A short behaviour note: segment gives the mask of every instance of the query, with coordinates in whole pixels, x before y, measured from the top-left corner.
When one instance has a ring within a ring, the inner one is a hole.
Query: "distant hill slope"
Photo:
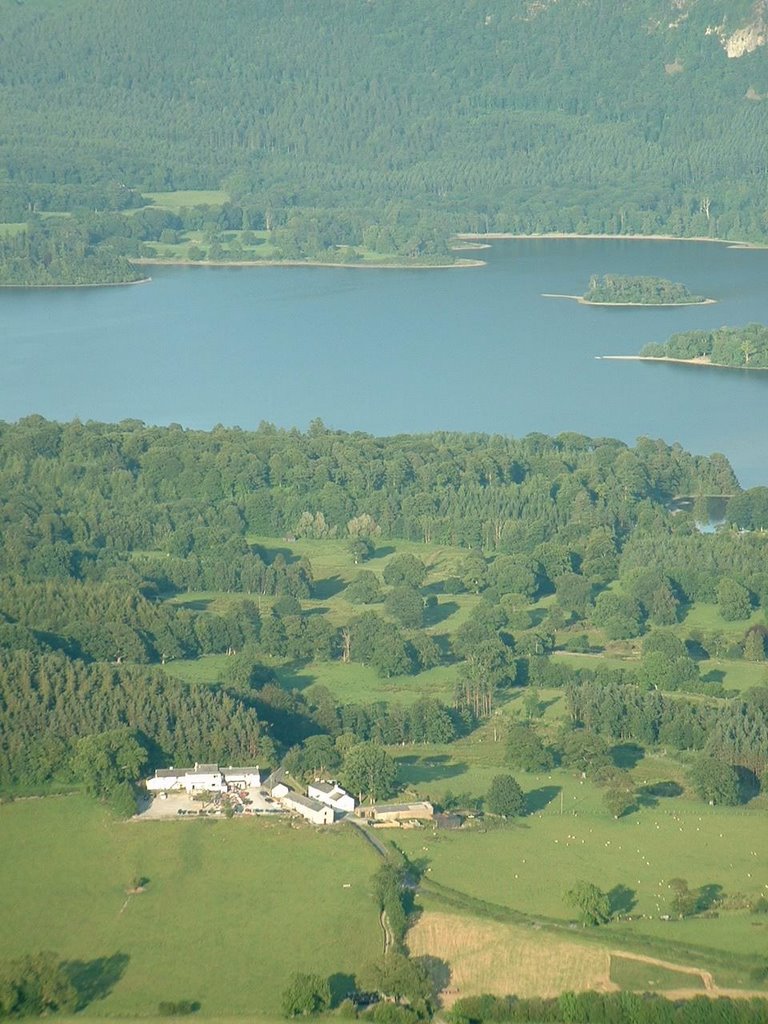
[[[768,129],[768,73],[765,0],[634,0],[626,4],[595,0],[465,0],[248,0],[163,2],[153,0],[0,0],[0,80],[4,110],[0,134],[0,169],[13,187],[32,182],[101,184],[118,182],[148,190],[227,187],[234,200],[258,204],[279,223],[306,209],[351,210],[380,222],[406,210],[448,230],[658,232],[763,238],[768,232],[764,186]]]

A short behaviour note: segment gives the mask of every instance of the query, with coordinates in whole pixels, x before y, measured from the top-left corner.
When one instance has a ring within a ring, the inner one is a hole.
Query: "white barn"
[[[243,767],[234,767],[230,766],[221,769],[228,787],[236,789],[244,789],[259,788],[261,784],[261,776],[259,766]]]
[[[316,781],[308,785],[308,796],[327,805],[340,812],[352,812],[355,808],[355,799],[335,782]]]
[[[333,808],[310,797],[293,792],[289,792],[281,798],[281,804],[286,808],[299,814],[314,824],[319,825],[332,824],[334,820],[334,812]]]

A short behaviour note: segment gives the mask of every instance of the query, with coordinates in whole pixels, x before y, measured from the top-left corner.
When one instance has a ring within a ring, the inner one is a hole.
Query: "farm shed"
[[[382,804],[357,807],[355,814],[367,820],[375,822],[391,822],[421,820],[431,820],[434,815],[433,805],[427,801],[418,801],[418,802],[394,804]]]

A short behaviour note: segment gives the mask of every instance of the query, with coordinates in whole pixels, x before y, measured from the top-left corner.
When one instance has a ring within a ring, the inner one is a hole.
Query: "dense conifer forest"
[[[742,40],[760,37],[763,13],[750,2],[644,0],[623,6],[595,0],[552,3],[355,2],[235,1],[223,7],[199,0],[182,4],[79,0],[60,5],[37,0],[3,0],[0,75],[6,112],[0,146],[3,218],[23,235],[3,242],[0,265],[5,283],[77,283],[81,275],[56,271],[56,250],[70,243],[94,280],[127,279],[118,257],[147,255],[146,245],[174,238],[196,218],[205,225],[204,253],[210,259],[248,256],[250,243],[239,234],[233,253],[225,231],[266,231],[276,258],[345,259],[340,245],[420,259],[445,259],[446,240],[456,231],[655,233],[762,240],[766,233],[764,193],[767,79],[764,48]],[[141,205],[140,192],[219,189],[227,196],[183,213],[156,210],[154,223],[111,214]],[[74,214],[78,230],[43,219],[49,211]],[[36,271],[21,273],[30,258]]]

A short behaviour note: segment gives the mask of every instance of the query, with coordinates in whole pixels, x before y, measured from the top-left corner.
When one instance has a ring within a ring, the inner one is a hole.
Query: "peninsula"
[[[768,370],[768,327],[760,324],[751,324],[741,328],[724,327],[711,331],[700,330],[677,333],[671,336],[665,344],[651,343],[644,346],[639,355],[615,356],[604,356],[599,358],[681,363],[690,365],[753,370]]]

